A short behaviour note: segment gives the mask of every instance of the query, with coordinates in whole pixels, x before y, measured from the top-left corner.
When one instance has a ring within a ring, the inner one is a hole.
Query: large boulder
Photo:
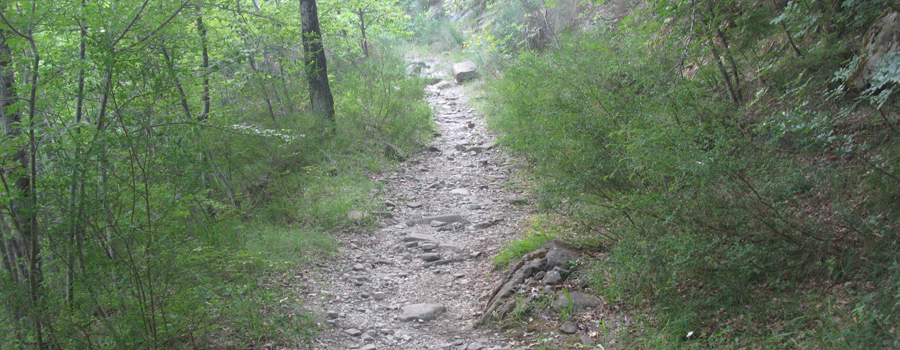
[[[883,75],[893,67],[897,67],[897,56],[900,51],[900,12],[891,11],[876,20],[865,37],[860,58],[853,74],[849,77],[847,84],[863,90],[873,84],[873,80],[884,79],[879,75]]]
[[[468,61],[453,64],[452,68],[452,72],[457,82],[460,83],[478,78],[479,74],[478,74],[476,62]]]

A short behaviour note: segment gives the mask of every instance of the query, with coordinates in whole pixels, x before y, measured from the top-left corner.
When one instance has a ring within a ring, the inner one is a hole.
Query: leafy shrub
[[[649,301],[660,308],[661,339],[681,339],[688,332],[702,333],[714,348],[735,337],[757,337],[773,344],[783,344],[785,335],[755,329],[751,323],[727,328],[720,322],[745,316],[757,319],[775,318],[784,324],[795,323],[812,301],[791,294],[817,280],[895,280],[897,271],[886,268],[896,259],[896,211],[885,206],[897,194],[894,139],[876,131],[881,146],[876,150],[859,139],[865,136],[848,128],[850,121],[842,101],[823,103],[829,91],[804,84],[803,74],[813,74],[815,81],[828,81],[831,72],[813,72],[777,66],[773,70],[798,74],[784,79],[794,86],[778,91],[779,105],[737,105],[725,99],[715,64],[700,66],[691,80],[677,74],[685,47],[663,43],[647,49],[658,38],[655,33],[637,32],[599,33],[569,38],[558,52],[522,53],[497,80],[490,83],[489,98],[497,110],[492,123],[503,132],[503,141],[527,157],[537,173],[548,208],[581,215],[582,230],[602,237],[595,241],[610,249],[610,261],[594,273],[608,298],[639,306]],[[891,334],[866,331],[867,324],[900,324],[900,319],[883,317],[896,311],[894,288],[890,287],[860,301],[860,321],[851,324],[868,334],[857,339],[841,338],[854,346],[890,343]],[[816,335],[819,331],[804,322],[799,333]],[[759,300],[771,295],[787,298],[786,302]],[[846,325],[834,325],[827,332],[842,332]],[[764,98],[771,87],[758,86]],[[828,317],[828,311],[820,311],[816,317]]]

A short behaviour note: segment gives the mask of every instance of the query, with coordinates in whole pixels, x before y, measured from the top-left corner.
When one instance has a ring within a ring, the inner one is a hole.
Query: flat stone
[[[554,305],[557,309],[557,310],[567,308],[571,306],[573,312],[579,312],[595,308],[601,305],[601,301],[593,295],[577,292],[571,292],[568,299],[565,294],[561,295]]]
[[[361,264],[356,264],[352,266],[352,270],[355,271],[364,271],[365,269],[365,265]]]
[[[478,342],[474,342],[469,344],[468,345],[466,349],[467,350],[480,350],[484,349],[484,345]]]
[[[448,88],[452,87],[452,83],[446,81],[442,81],[434,85],[438,90],[444,90]]]
[[[432,227],[441,227],[447,224],[448,223],[441,221],[437,220],[433,220],[428,224]]]
[[[368,344],[358,349],[361,350],[377,350],[376,346],[373,344]]]
[[[473,225],[473,228],[478,229],[485,229],[494,225],[504,220],[502,219],[493,219]]]
[[[403,238],[404,243],[405,242],[423,242],[421,241],[430,242],[437,242],[437,240],[434,236],[422,233],[412,233]]]
[[[372,298],[377,301],[384,300],[386,296],[384,292],[376,292],[372,294]]]
[[[560,332],[564,333],[565,334],[573,334],[577,332],[578,330],[578,325],[571,321],[565,321],[559,328]]]
[[[490,150],[496,147],[496,143],[492,142],[491,142],[480,145],[471,147],[467,149],[468,153],[473,151],[477,153],[482,153],[482,152]]]
[[[457,223],[455,222],[464,223],[469,222],[461,216],[457,214],[444,214],[446,215],[431,216],[407,221],[407,226],[414,226],[422,224],[428,224],[434,221],[441,221],[447,223]]]
[[[447,310],[446,307],[438,304],[429,304],[414,304],[405,306],[401,308],[401,315],[398,317],[400,321],[407,322],[418,320],[429,321],[434,319]]]
[[[345,332],[346,333],[351,336],[355,336],[354,337],[362,335],[363,333],[361,330],[353,328],[349,328],[351,329],[346,329]]]
[[[516,205],[517,204],[523,204],[527,202],[528,201],[524,198],[519,196],[511,196],[504,199],[507,203]]]
[[[415,209],[419,208],[423,206],[423,204],[419,202],[409,202],[411,203],[407,203],[407,207],[414,209]]]
[[[425,253],[427,254],[423,254],[419,257],[426,262],[436,261],[441,259],[441,255],[437,253]]]
[[[470,204],[466,205],[466,208],[470,210],[478,210],[482,208],[482,206],[478,204]]]
[[[450,191],[451,194],[464,195],[469,195],[470,193],[467,189],[463,188],[458,188]]]
[[[425,244],[420,244],[419,247],[420,248],[424,251],[428,252],[436,249],[440,246],[439,245],[435,243],[423,243]]]

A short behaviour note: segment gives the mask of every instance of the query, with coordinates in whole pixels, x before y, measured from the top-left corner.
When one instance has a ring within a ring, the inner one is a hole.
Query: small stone
[[[345,332],[346,333],[351,336],[355,336],[354,337],[362,335],[363,333],[361,330],[353,328],[349,328],[351,329],[346,329]]]
[[[396,207],[397,205],[393,202],[389,201],[385,201],[384,203],[386,207]]]
[[[481,205],[477,204],[470,204],[466,205],[466,208],[470,210],[478,210],[482,208]]]
[[[326,317],[329,319],[336,319],[339,317],[339,313],[336,311],[329,311],[326,313]]]
[[[594,345],[595,343],[593,339],[590,336],[586,335],[581,335],[580,334],[579,339],[582,345],[589,346],[589,347]]]
[[[578,325],[571,321],[565,321],[559,328],[560,332],[564,333],[565,334],[573,334],[577,332],[578,330]]]
[[[365,270],[365,266],[362,264],[354,264],[352,268],[353,271],[363,271]]]
[[[420,248],[424,251],[429,252],[438,248],[439,246],[438,244],[432,243],[426,243],[422,244],[419,244],[419,248]]]
[[[367,333],[365,333],[360,336],[362,341],[369,343],[369,342],[373,342],[375,339],[375,338]]]
[[[368,344],[358,349],[361,350],[375,350],[377,349],[375,345],[373,344]]]
[[[420,208],[424,205],[422,203],[418,202],[409,202],[411,203],[407,203],[407,207],[414,209]]]
[[[441,227],[447,224],[445,222],[437,220],[433,220],[428,224],[432,227]]]
[[[426,262],[436,261],[441,259],[441,255],[437,253],[425,253],[427,254],[423,254],[419,257]]]
[[[453,277],[457,279],[462,278],[466,276],[464,273],[456,273],[452,275],[454,276]]]
[[[515,205],[527,203],[527,201],[525,198],[518,196],[511,196],[505,199],[507,203]]]
[[[360,294],[360,298],[363,299],[369,299],[370,297],[369,293],[363,292]]]
[[[447,223],[466,223],[469,221],[459,215],[455,214],[447,214],[445,215],[431,216],[407,221],[407,226],[411,226],[410,227],[422,224],[427,224],[433,221],[441,221]]]
[[[434,236],[426,234],[418,233],[412,233],[402,239],[405,242],[419,242],[423,241],[432,242],[436,242],[437,240]]]
[[[348,215],[348,219],[352,222],[358,222],[362,220],[367,216],[364,212],[360,211],[349,211],[347,217]]]
[[[384,300],[386,296],[385,293],[381,292],[376,292],[372,294],[372,298],[377,301]]]
[[[388,260],[384,259],[379,259],[374,262],[375,265],[392,265],[394,264],[393,261]]]
[[[548,285],[555,285],[561,283],[563,279],[559,271],[555,270],[551,270],[546,273],[541,281],[543,284]]]
[[[468,345],[466,349],[467,350],[480,350],[484,349],[484,345],[478,342],[474,342],[469,344]]]
[[[472,258],[476,258],[482,255],[483,253],[479,251],[480,252],[474,252],[470,254],[471,259]]]
[[[385,142],[384,154],[386,158],[402,162],[407,160],[407,158],[403,151],[398,147],[388,142]]]
[[[397,273],[397,276],[401,278],[405,278],[408,277],[409,273],[405,271],[402,271]]]
[[[378,333],[379,332],[373,329],[368,329],[370,330],[365,331],[365,333],[372,337],[376,337]]]

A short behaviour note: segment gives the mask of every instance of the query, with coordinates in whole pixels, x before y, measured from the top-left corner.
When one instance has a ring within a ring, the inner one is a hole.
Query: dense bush
[[[754,35],[730,46],[736,62],[726,63],[728,70],[765,63],[768,67],[740,85],[744,98],[723,84],[735,76],[723,77],[703,45],[688,46],[661,21],[648,20],[645,25],[633,22],[633,29],[568,37],[559,51],[523,54],[506,66],[503,75],[488,88],[498,128],[504,132],[503,140],[534,163],[547,205],[574,215],[587,239],[610,251],[610,262],[597,268],[597,285],[607,298],[628,305],[655,305],[661,318],[653,318],[664,339],[680,339],[689,332],[700,334],[712,346],[719,348],[739,338],[783,346],[785,341],[811,341],[819,346],[884,347],[897,342],[898,299],[897,211],[892,204],[899,187],[895,171],[897,140],[890,132],[876,131],[883,122],[893,129],[897,111],[889,111],[892,120],[883,120],[847,96],[828,98],[837,85],[810,85],[811,81],[828,83],[848,51],[829,35],[816,47],[808,47],[803,59],[754,54],[760,43],[777,34],[759,18],[745,28]],[[857,312],[855,319],[832,323],[834,312]],[[813,304],[847,302],[821,311]],[[798,295],[799,291],[821,297]]]

